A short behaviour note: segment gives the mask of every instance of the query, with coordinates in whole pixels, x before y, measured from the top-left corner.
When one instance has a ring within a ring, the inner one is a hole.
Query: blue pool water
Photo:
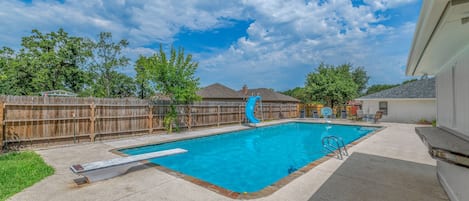
[[[155,145],[119,150],[127,155],[134,155],[175,148],[188,149],[187,153],[149,160],[154,163],[230,190],[237,192],[256,192],[278,181],[298,169],[328,154],[323,151],[321,141],[322,137],[330,135],[339,136],[348,144],[378,128],[368,127],[303,123],[289,123],[240,131],[225,134]]]

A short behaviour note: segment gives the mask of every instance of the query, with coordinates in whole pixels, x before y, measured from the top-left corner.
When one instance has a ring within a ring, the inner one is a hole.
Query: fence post
[[[291,117],[290,118],[296,117],[296,112],[297,108],[296,105],[290,104],[290,109],[291,113],[290,111]]]
[[[281,117],[278,119],[283,119],[284,118],[283,115],[283,111],[282,104],[280,104],[280,113],[279,117]]]
[[[300,104],[296,103],[296,107],[295,116],[298,117],[299,117],[299,116],[301,109],[299,108],[301,108]]]
[[[272,104],[269,104],[269,119],[273,119],[273,113],[272,108]]]
[[[219,104],[217,107],[217,126],[220,126],[220,111],[221,107]]]
[[[95,106],[94,101],[90,106],[90,134],[91,142],[94,142],[95,140]]]
[[[151,105],[149,105],[148,118],[148,124],[149,130],[149,134],[152,134],[153,130],[153,106]]]
[[[0,153],[2,152],[3,148],[3,142],[5,134],[4,125],[4,110],[5,106],[3,101],[0,101]]]
[[[189,131],[191,131],[192,123],[192,109],[191,105],[188,105],[188,111],[189,109],[188,114],[188,127]]]
[[[241,104],[239,104],[238,107],[238,113],[239,123],[242,124],[241,109]]]

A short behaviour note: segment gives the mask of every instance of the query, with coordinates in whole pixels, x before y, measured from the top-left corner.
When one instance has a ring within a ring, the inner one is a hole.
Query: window
[[[388,102],[386,101],[380,101],[379,104],[379,110],[383,111],[383,115],[387,115],[388,113]]]

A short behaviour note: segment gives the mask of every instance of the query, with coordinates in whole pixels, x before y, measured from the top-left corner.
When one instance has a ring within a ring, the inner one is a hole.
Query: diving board
[[[186,153],[188,150],[178,148],[148,153],[118,158],[110,159],[111,160],[98,161],[84,164],[80,164],[72,165],[70,168],[73,173],[84,176],[88,183],[107,179],[121,175],[125,173],[132,167],[138,165],[140,161],[148,160],[149,159],[168,156],[177,154]]]

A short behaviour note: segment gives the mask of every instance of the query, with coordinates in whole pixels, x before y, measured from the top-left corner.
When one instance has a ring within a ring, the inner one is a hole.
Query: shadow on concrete
[[[436,174],[436,167],[429,165],[378,156],[355,152],[342,164],[320,188],[310,199],[310,201],[398,201],[402,200],[417,201],[445,201],[449,200],[447,195],[439,183]]]

